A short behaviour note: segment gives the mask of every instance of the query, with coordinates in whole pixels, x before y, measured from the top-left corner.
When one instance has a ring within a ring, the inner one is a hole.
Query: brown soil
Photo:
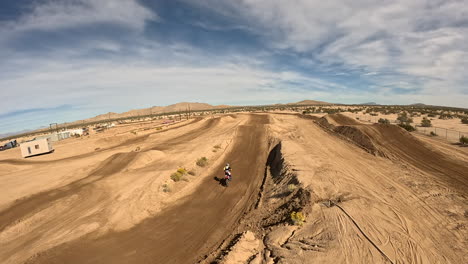
[[[0,258],[3,263],[282,263],[464,263],[468,261],[467,219],[468,153],[454,150],[452,146],[420,140],[399,127],[391,125],[364,125],[342,115],[329,115],[321,118],[292,114],[240,114],[195,120],[156,132],[150,123],[135,136],[130,126],[113,138],[111,131],[88,139],[74,139],[58,147],[55,153],[24,160],[2,153],[0,164],[7,169],[0,173]],[[225,162],[232,163],[233,180],[227,189],[219,182]],[[169,177],[178,167],[192,171],[179,182],[173,182]],[[291,212],[303,212],[306,220],[293,226]],[[209,161],[206,167],[195,166],[195,161],[205,155]],[[87,145],[86,149],[71,146]]]

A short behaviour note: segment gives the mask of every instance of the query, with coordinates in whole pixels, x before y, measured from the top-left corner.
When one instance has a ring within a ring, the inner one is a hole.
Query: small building
[[[54,150],[52,146],[52,141],[50,137],[46,137],[48,138],[37,139],[30,141],[25,142],[20,145],[21,151],[23,158],[36,155],[48,153],[52,152]]]

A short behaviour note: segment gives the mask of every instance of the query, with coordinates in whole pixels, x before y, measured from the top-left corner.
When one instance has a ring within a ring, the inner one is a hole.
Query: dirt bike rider
[[[229,180],[233,179],[232,178],[231,174],[231,170],[232,170],[229,163],[226,163],[226,166],[224,167],[225,177],[228,177]]]

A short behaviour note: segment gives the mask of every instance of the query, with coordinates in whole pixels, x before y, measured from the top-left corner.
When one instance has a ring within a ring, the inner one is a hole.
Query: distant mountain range
[[[206,110],[220,109],[234,107],[236,106],[222,105],[213,105],[205,103],[191,102],[183,102],[165,106],[155,106],[148,108],[131,110],[123,113],[117,113],[111,112],[86,119],[73,122],[67,124],[77,124],[82,123],[95,122],[103,120],[123,118],[135,116],[142,116],[156,114],[175,112],[181,111],[183,112],[189,109],[193,111]],[[331,103],[321,101],[309,100],[304,100],[299,102],[293,103],[289,103],[286,105],[330,105]]]
[[[325,102],[321,101],[311,100],[302,100],[304,101],[300,101],[295,103],[290,103],[288,104],[305,105],[331,105],[332,103]]]
[[[357,105],[380,105],[375,102],[366,102],[368,103],[363,103]]]

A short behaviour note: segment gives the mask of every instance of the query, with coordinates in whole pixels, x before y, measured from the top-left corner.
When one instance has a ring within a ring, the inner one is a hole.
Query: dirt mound
[[[319,119],[319,123],[327,127],[334,126],[356,125],[358,125],[362,124],[353,119],[347,116],[340,114],[329,114]]]
[[[147,151],[138,153],[136,156],[128,166],[127,168],[130,170],[138,169],[146,166],[151,163],[156,161],[164,157],[165,153],[161,151],[155,150],[149,150]]]
[[[358,122],[353,119],[341,114],[330,114],[332,115],[327,115],[315,121],[319,125],[334,132],[339,134],[348,140],[349,140],[360,147],[373,154],[379,154],[385,156],[383,152],[379,151],[378,148],[371,138],[360,130],[362,124]]]
[[[441,179],[451,184],[456,189],[461,190],[464,194],[468,188],[468,163],[451,159],[439,152],[430,148],[405,130],[395,125],[385,125],[376,124],[372,125],[364,125],[358,127],[365,135],[369,137],[372,142],[377,145],[377,148],[387,156],[392,158],[405,160],[422,170],[439,175]]]
[[[379,151],[377,146],[376,145],[368,135],[362,132],[362,131],[359,127],[353,126],[339,126],[334,128],[334,131],[342,135],[350,140],[354,143],[363,148],[367,151],[373,154],[379,154],[383,156],[385,156],[384,152]]]

